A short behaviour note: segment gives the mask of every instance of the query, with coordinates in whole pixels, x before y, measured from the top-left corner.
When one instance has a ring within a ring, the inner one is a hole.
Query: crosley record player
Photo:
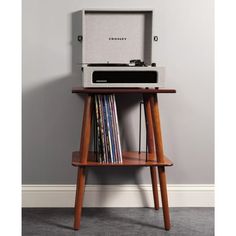
[[[87,88],[91,87],[162,87],[164,84],[164,67],[156,65],[152,60],[152,52],[153,44],[159,39],[153,35],[153,23],[154,14],[153,10],[119,10],[87,9],[77,12],[78,31],[77,40],[78,52],[81,53],[79,62],[77,63],[81,65],[82,75],[82,86]]]

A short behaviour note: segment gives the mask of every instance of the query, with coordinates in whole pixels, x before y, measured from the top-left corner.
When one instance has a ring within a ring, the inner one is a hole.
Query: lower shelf
[[[172,166],[174,162],[170,161],[167,157],[165,157],[164,162],[157,162],[154,158],[154,154],[147,154],[147,160],[149,161],[146,161],[146,152],[140,152],[142,153],[136,152],[123,152],[123,162],[121,163],[104,163],[96,162],[96,154],[93,152],[89,152],[89,154],[88,161],[83,163],[80,162],[80,151],[76,151],[72,153],[72,165],[75,166],[92,166],[96,167],[103,166],[149,166]]]

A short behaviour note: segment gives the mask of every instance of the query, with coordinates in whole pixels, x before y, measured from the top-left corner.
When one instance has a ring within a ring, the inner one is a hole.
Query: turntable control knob
[[[156,67],[156,63],[151,63],[152,68],[153,67]]]

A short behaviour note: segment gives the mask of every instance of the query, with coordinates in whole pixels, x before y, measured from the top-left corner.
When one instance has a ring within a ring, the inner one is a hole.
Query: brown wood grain
[[[85,99],[84,109],[83,118],[81,135],[80,146],[80,151],[81,159],[80,157],[81,162],[86,162],[88,155],[90,140],[91,135],[92,117],[92,111],[93,113],[92,106],[92,97],[91,95],[87,95]]]
[[[161,194],[162,204],[163,214],[164,220],[165,230],[170,230],[171,226],[170,219],[169,211],[168,200],[167,185],[165,171],[165,167],[163,166],[159,166],[158,169],[160,185]]]
[[[157,167],[155,166],[150,166],[150,171],[152,184],[153,196],[154,203],[154,207],[157,211],[159,208],[159,203],[158,188],[157,173]]]
[[[151,109],[151,105],[150,96],[148,96],[145,94],[143,94],[144,107],[145,115],[146,126],[147,134],[147,141],[149,153],[155,153],[155,149],[154,145],[155,145],[154,139],[153,128],[152,114]],[[158,210],[159,208],[159,204],[158,187],[157,174],[157,170],[156,166],[150,166],[150,170],[152,185],[153,196],[154,204],[155,209]],[[156,158],[156,155],[152,155],[152,157]]]
[[[92,116],[92,97],[91,95],[87,95],[85,99],[82,128],[81,134],[80,149],[80,158],[81,162],[87,162],[88,158],[90,139],[91,134]],[[76,191],[74,219],[74,229],[77,230],[80,228],[80,223],[82,207],[84,191],[85,181],[85,167],[79,167],[78,169],[77,178]]]
[[[156,94],[152,94],[154,95],[150,95],[151,107],[152,116],[153,124],[153,128],[155,140],[155,142],[156,156],[158,161],[161,162],[163,161],[164,157],[163,145],[162,140],[161,127],[159,111],[158,103]]]
[[[72,165],[75,166],[92,166],[96,167],[107,166],[117,166],[115,167],[122,166],[172,166],[173,164],[166,156],[163,162],[158,162],[155,160],[151,161],[151,160],[146,162],[146,153],[144,152],[138,153],[140,152],[123,152],[123,163],[102,163],[96,162],[96,154],[93,152],[89,152],[88,159],[88,161],[84,162],[80,161],[80,151],[76,151],[72,153]],[[154,154],[148,154],[149,156]]]
[[[151,102],[148,95],[143,95],[144,107],[145,118],[147,134],[147,141],[149,153],[153,153],[155,152],[154,143],[153,124],[152,117],[151,106]],[[153,155],[149,157],[154,157],[155,159],[155,155]]]
[[[154,89],[148,88],[87,88],[77,87],[73,87],[72,89],[72,93],[87,94],[111,94],[109,93],[122,94],[139,93],[143,94],[164,93],[176,93],[176,91],[175,89],[163,88],[152,88]]]
[[[75,203],[74,214],[74,228],[75,230],[79,230],[80,226],[81,217],[82,209],[83,198],[85,185],[85,167],[79,167],[78,170],[77,178],[76,191]]]
[[[160,118],[159,111],[157,96],[156,94],[152,94],[154,95],[150,95],[151,103],[151,107],[153,124],[154,130],[155,144],[157,160],[161,162],[165,159],[164,155],[162,139],[161,128]],[[158,166],[158,170],[160,185],[162,204],[162,205],[164,220],[165,229],[168,230],[171,228],[169,211],[168,200],[167,187],[165,171],[165,167],[163,166]]]
[[[153,193],[155,209],[159,209],[159,203],[157,187],[157,166],[158,168],[158,173],[160,181],[160,187],[165,229],[169,230],[171,226],[170,221],[168,202],[167,188],[165,168],[174,164],[164,155],[161,132],[161,128],[159,111],[156,93],[174,93],[177,91],[173,89],[149,89],[131,88],[127,89],[121,88],[106,89],[104,88],[88,89],[76,87],[71,91],[74,93],[86,94],[83,117],[83,121],[81,135],[80,152],[78,151],[73,152],[72,157],[72,165],[78,167],[77,183],[76,188],[75,210],[74,229],[77,230],[80,228],[80,223],[85,182],[85,167],[105,167],[103,166],[111,167],[149,166],[152,180]],[[96,161],[96,154],[93,152],[89,152],[89,148],[91,132],[93,106],[92,105],[92,95],[101,93],[99,94],[120,93],[142,93],[144,98],[146,123],[148,131],[148,136],[147,140],[149,148],[149,152],[146,157],[146,152],[123,152],[123,163],[100,163]]]

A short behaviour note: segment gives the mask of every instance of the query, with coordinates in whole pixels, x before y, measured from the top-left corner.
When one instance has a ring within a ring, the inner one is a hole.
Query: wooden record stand
[[[80,223],[83,198],[85,186],[85,169],[92,166],[97,167],[105,166],[109,167],[128,166],[149,166],[151,175],[153,194],[155,210],[159,210],[159,201],[157,183],[157,167],[159,176],[164,222],[165,230],[169,230],[171,228],[168,203],[167,185],[166,180],[165,167],[172,166],[172,162],[164,156],[159,112],[157,96],[158,93],[176,93],[176,90],[172,89],[162,89],[122,88],[91,88],[89,89],[77,87],[72,89],[72,93],[82,94],[86,95],[84,107],[82,129],[81,134],[80,151],[73,152],[72,157],[72,165],[79,168],[78,169],[75,203],[74,224],[74,229],[77,230],[80,228]],[[143,95],[144,107],[147,132],[147,138],[148,152],[147,157],[145,152],[140,153],[138,152],[123,152],[123,163],[102,163],[96,162],[94,153],[89,151],[91,132],[94,96],[96,94],[133,94],[138,93]]]

